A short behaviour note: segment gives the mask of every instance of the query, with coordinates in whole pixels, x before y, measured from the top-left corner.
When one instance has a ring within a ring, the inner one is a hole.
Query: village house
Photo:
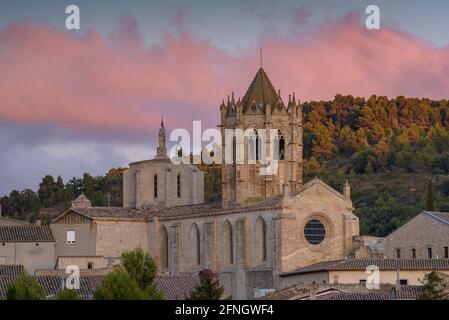
[[[49,226],[21,225],[8,225],[4,226],[0,225],[0,265],[23,265],[25,270],[32,275],[37,269],[52,269],[55,265],[55,242]]]
[[[385,238],[385,256],[391,259],[449,259],[449,212],[435,212],[423,211],[401,227],[393,232]]]

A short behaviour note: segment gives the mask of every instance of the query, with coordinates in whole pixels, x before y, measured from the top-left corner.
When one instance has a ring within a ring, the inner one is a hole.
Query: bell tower
[[[289,195],[299,190],[302,184],[302,164],[303,142],[302,112],[299,101],[297,102],[294,94],[290,95],[286,105],[282,99],[280,91],[276,91],[265,71],[261,66],[242,99],[235,100],[233,93],[220,105],[223,154],[223,159],[226,159],[226,152],[232,152],[234,160],[236,160],[236,150],[244,150],[243,163],[235,161],[231,164],[222,164],[222,207],[231,207],[237,205],[243,205],[267,199],[279,195]],[[234,139],[232,148],[226,146],[226,129],[230,129],[244,132],[244,139]],[[261,162],[264,154],[277,160],[277,166],[271,166],[274,170],[270,173],[264,172],[266,165]],[[266,139],[260,139],[259,135],[260,129],[265,129]],[[269,155],[273,149],[271,144],[276,144],[276,154]],[[276,137],[272,140],[270,136],[271,132],[276,132]]]

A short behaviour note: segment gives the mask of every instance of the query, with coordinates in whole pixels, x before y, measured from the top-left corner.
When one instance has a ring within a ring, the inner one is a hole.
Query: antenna
[[[164,126],[163,121],[163,108],[161,108],[161,127],[163,127]]]

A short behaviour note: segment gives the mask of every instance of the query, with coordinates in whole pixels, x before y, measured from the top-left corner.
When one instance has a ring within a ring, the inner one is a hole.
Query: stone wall
[[[0,260],[4,262],[4,264],[19,265],[23,265],[25,269],[29,274],[33,275],[36,270],[41,269],[52,269],[55,265],[55,242],[8,242],[6,243],[0,243]]]
[[[416,250],[416,258],[421,259],[428,259],[428,248],[432,248],[432,258],[444,258],[444,247],[449,247],[449,225],[435,219],[425,213],[420,213],[420,214],[391,234],[385,239],[385,255],[389,258],[397,258],[397,250],[400,250],[400,254],[401,258],[412,258],[412,249]]]
[[[187,164],[175,165],[168,160],[150,160],[131,164],[128,169],[124,172],[123,179],[123,201],[124,207],[134,207],[138,208],[152,206],[170,207],[180,205],[199,204],[204,202],[204,173],[199,170],[196,166]],[[178,193],[178,188],[177,183],[179,174],[180,180],[180,193]],[[155,176],[157,176],[157,191],[155,194]]]

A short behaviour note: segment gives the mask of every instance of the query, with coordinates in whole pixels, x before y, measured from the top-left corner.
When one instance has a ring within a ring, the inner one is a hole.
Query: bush
[[[22,273],[19,277],[14,280],[8,287],[6,293],[6,300],[45,300],[46,296],[45,292],[42,286],[32,277],[25,273]]]
[[[131,277],[124,268],[118,268],[107,275],[102,284],[97,289],[94,293],[92,297],[96,300],[144,300],[148,298],[146,293],[139,288],[139,286],[135,280],[131,278]]]
[[[64,288],[64,289],[60,291],[58,295],[56,296],[56,300],[82,300],[82,298],[77,294],[76,290]]]

